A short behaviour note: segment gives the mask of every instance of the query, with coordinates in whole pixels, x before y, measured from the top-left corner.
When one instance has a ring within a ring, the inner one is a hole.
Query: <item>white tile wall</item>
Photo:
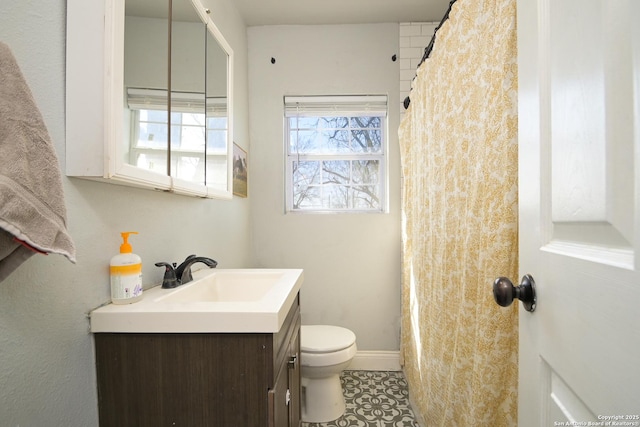
[[[399,34],[400,42],[400,52],[399,56],[400,64],[400,106],[401,117],[405,111],[403,104],[405,98],[410,95],[411,84],[416,74],[416,69],[424,54],[425,49],[429,43],[439,22],[409,22],[400,24]]]

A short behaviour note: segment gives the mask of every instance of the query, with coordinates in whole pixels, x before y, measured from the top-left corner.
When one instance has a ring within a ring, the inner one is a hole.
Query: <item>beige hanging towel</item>
[[[75,247],[66,227],[66,211],[60,169],[55,150],[42,117],[29,88],[11,51],[7,45],[0,41],[0,282],[11,273],[23,262],[35,253],[54,253],[63,255],[75,264]]]

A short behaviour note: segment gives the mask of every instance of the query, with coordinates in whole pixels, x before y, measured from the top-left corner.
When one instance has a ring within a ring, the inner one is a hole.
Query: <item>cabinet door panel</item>
[[[272,349],[266,336],[261,334],[95,334],[100,427],[121,426],[154,427],[164,425],[201,426],[199,425],[262,427],[267,419],[267,411],[264,392],[268,386],[270,373]]]
[[[291,399],[289,405],[289,425],[293,427],[298,427],[301,422],[301,385],[300,334],[300,317],[298,316],[296,323],[294,336],[292,336],[291,343],[289,348],[290,360],[288,367],[289,387]]]
[[[285,368],[281,369],[277,377],[273,388],[269,390],[268,394],[269,408],[269,427],[289,427],[289,416],[287,396],[288,388],[288,374],[286,366]]]

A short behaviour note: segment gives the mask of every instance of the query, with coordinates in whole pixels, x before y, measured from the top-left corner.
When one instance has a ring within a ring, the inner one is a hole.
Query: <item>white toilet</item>
[[[307,422],[327,422],[332,421],[342,416],[345,410],[345,403],[340,380],[340,373],[349,366],[357,351],[355,334],[350,330],[342,327],[325,325],[301,325],[301,332],[302,421]]]

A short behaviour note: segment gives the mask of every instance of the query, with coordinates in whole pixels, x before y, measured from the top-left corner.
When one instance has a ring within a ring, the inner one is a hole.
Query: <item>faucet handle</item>
[[[165,262],[159,262],[154,265],[160,267],[165,267],[165,272],[162,284],[162,288],[174,288],[178,286],[178,282],[175,270],[174,268],[175,264],[173,266],[169,263]]]

